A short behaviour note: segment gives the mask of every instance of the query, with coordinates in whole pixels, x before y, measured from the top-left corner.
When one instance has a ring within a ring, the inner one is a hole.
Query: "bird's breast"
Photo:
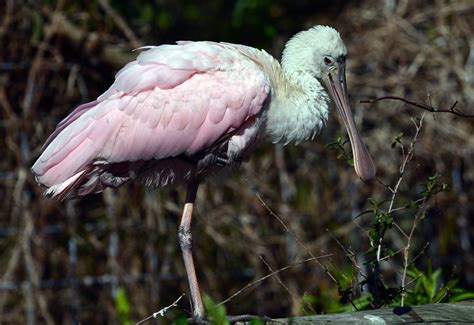
[[[265,109],[259,115],[249,118],[241,127],[237,129],[229,139],[227,147],[227,156],[232,159],[236,159],[239,161],[248,159],[255,146],[265,135],[265,126],[267,117]]]
[[[278,93],[274,95],[268,109],[266,127],[266,132],[268,136],[273,143],[281,143],[285,145],[289,143],[294,143],[298,144],[314,137],[321,129],[327,121],[328,113],[328,98],[322,87],[317,80],[310,76],[307,76],[287,87],[294,90],[283,93]]]

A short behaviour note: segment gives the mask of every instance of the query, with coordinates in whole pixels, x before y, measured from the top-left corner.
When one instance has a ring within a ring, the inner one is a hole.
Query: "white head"
[[[317,78],[322,78],[328,59],[334,61],[338,59],[344,59],[347,53],[347,49],[338,32],[332,27],[317,25],[305,31],[299,32],[288,41],[283,52],[282,65],[284,70],[290,72],[307,72]]]
[[[347,53],[347,49],[338,32],[333,28],[326,26],[314,26],[308,30],[300,32],[288,41],[283,52],[282,63],[282,67],[286,75],[291,78],[296,75],[304,74],[309,75],[323,82],[325,85],[340,114],[345,125],[350,139],[354,158],[354,165],[356,172],[363,181],[372,179],[375,175],[375,169],[374,164],[365,146],[355,125],[348,99],[345,72],[345,61]]]

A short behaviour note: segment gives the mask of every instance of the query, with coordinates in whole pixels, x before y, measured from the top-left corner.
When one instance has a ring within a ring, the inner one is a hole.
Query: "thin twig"
[[[333,281],[334,283],[338,283],[338,282],[335,278],[330,272],[328,268],[322,264],[306,246],[298,239],[295,234],[291,232],[289,228],[280,216],[279,216],[265,203],[259,194],[260,193],[256,193],[256,196],[264,208],[274,217],[278,220],[283,227],[285,231],[292,235],[294,239],[302,248],[306,250],[306,251],[312,258],[324,271]]]
[[[4,34],[8,33],[8,28],[12,21],[12,16],[13,16],[12,12],[13,10],[14,4],[13,0],[7,0],[5,3],[5,9],[4,7],[5,12],[3,16],[2,23],[0,26],[0,38],[2,38]]]
[[[452,106],[448,109],[439,109],[434,107],[430,105],[420,103],[408,100],[402,97],[396,96],[383,96],[374,99],[362,100],[361,99],[360,103],[374,103],[383,100],[396,100],[401,101],[407,104],[415,107],[420,108],[433,113],[451,113],[458,116],[463,117],[470,118],[474,118],[474,114],[467,114],[463,112],[456,109],[457,101],[454,102]]]
[[[11,251],[11,255],[8,261],[6,270],[1,278],[0,283],[4,283],[11,279],[19,263],[22,250],[22,238],[19,238],[15,246]],[[4,308],[7,298],[8,293],[5,289],[0,296],[0,322],[4,321],[1,317],[5,315]]]
[[[58,30],[59,14],[62,10],[64,4],[63,0],[57,2],[57,4],[51,19],[50,25],[45,30],[45,35],[39,46],[31,65],[28,75],[25,89],[25,93],[21,104],[23,111],[23,116],[28,119],[34,100],[39,101],[39,93],[37,90],[37,79],[38,75],[41,75],[41,71],[44,67],[43,62],[44,55],[48,47],[51,40]]]
[[[312,257],[292,264],[281,268],[266,275],[256,280],[249,283],[245,286],[237,291],[229,297],[226,299],[217,304],[217,306],[224,304],[228,302],[238,295],[242,293],[244,291],[260,283],[267,279],[284,271],[291,268],[295,267],[299,265],[320,259],[332,256],[334,254],[327,254],[317,257]]]
[[[131,46],[134,48],[137,48],[141,46],[141,43],[135,34],[126,22],[110,4],[107,0],[97,0],[108,16],[109,15],[113,19],[118,28],[122,31],[129,41]]]
[[[291,297],[293,299],[296,301],[300,300],[299,299],[298,295],[294,294],[296,293],[291,292],[287,285],[284,283],[278,275],[275,276],[275,277],[280,284]],[[274,271],[270,264],[268,263],[262,255],[259,256],[259,257],[262,262],[266,265],[270,272],[272,272]],[[315,313],[316,313],[313,309],[312,311]],[[310,305],[309,306],[312,310],[312,308]]]
[[[419,257],[423,255],[426,249],[430,244],[428,241],[417,255],[410,261],[410,264],[413,264]]]
[[[403,248],[398,250],[394,252],[393,253],[393,254],[388,255],[381,258],[380,257],[380,261],[388,260],[389,258],[394,256],[402,252],[403,250]]]
[[[387,212],[390,216],[394,211],[394,207],[395,199],[397,195],[405,175],[407,166],[413,158],[414,154],[415,145],[418,141],[419,135],[424,121],[425,113],[420,117],[418,125],[414,119],[413,121],[416,131],[411,141],[407,152],[405,153],[404,145],[401,145],[401,148],[403,156],[403,160],[399,170],[399,177],[394,187],[393,188],[387,185],[383,185],[391,192],[391,197],[389,201],[389,206]],[[408,236],[398,224],[399,223],[393,222],[394,225],[407,240]],[[382,238],[380,238],[377,252],[377,261],[380,261],[380,254],[382,243]]]
[[[405,294],[406,282],[407,271],[409,264],[410,266],[409,259],[409,251],[411,244],[411,240],[412,240],[415,229],[421,219],[421,218],[425,211],[424,206],[428,198],[427,196],[426,198],[422,203],[419,208],[419,209],[416,214],[407,240],[407,243],[404,249],[404,254],[403,271],[401,283],[401,285],[402,291],[400,304],[402,308],[404,305]]]
[[[26,298],[27,304],[27,308],[34,312],[36,308],[36,305],[29,306],[28,301],[35,302],[38,304],[41,316],[43,317],[45,324],[54,324],[53,318],[48,309],[47,301],[45,295],[39,290],[39,285],[40,275],[35,262],[33,254],[32,241],[34,234],[34,224],[33,217],[29,210],[24,212],[25,224],[25,229],[22,240],[23,259],[27,276],[27,284],[30,290],[24,292],[28,295]],[[33,312],[33,318],[35,316]]]
[[[405,287],[408,287],[409,286],[421,277],[423,276],[423,273],[420,272],[419,274],[410,281],[405,284]]]
[[[425,114],[423,114],[420,119],[419,124],[414,121],[412,122],[415,124],[416,132],[410,144],[408,151],[404,158],[399,170],[399,178],[396,184],[393,188],[389,188],[392,194],[389,205],[388,212],[389,214],[393,212],[393,208],[394,202],[400,186],[402,182],[408,163],[412,160],[414,153],[415,145],[418,141],[418,139],[422,126]],[[402,148],[403,150],[403,145]]]
[[[144,319],[141,320],[135,323],[138,325],[143,324],[143,323],[152,319],[156,319],[159,316],[164,317],[166,313],[170,308],[179,306],[177,304],[182,298],[185,294],[183,294],[175,300],[172,304],[163,308],[149,316]]]
[[[362,277],[366,277],[366,276],[362,271],[361,267],[358,264],[354,253],[347,250],[339,240],[333,232],[332,233],[329,229],[325,229],[336,242],[339,245],[346,255],[351,261],[354,266]]]
[[[406,279],[407,271],[409,264],[409,251],[414,232],[419,222],[422,218],[424,211],[425,211],[424,206],[428,199],[428,196],[425,196],[421,202],[419,206],[418,210],[416,214],[411,228],[407,238],[407,242],[404,251],[403,273],[401,283],[402,290],[401,299],[401,307],[403,307],[406,294],[405,295]],[[414,147],[415,141],[416,140],[421,129],[423,124],[424,113],[417,125],[415,121],[416,132],[415,136],[412,141],[410,148],[411,152]]]

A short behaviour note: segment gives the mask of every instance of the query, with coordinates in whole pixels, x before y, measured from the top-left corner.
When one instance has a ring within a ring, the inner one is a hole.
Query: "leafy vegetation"
[[[442,269],[432,270],[431,264],[428,264],[428,269],[424,272],[422,272],[414,266],[409,269],[407,275],[415,282],[411,289],[406,289],[407,293],[406,298],[406,303],[411,306],[445,302],[457,302],[467,300],[474,299],[474,292],[460,287],[458,279],[452,279],[443,284]]]

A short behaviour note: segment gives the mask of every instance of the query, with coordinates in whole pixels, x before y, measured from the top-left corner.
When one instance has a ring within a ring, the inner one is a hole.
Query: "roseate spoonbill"
[[[199,182],[212,171],[222,167],[236,165],[248,158],[256,143],[264,137],[275,143],[297,143],[313,138],[327,121],[329,98],[320,81],[324,83],[342,118],[351,142],[356,172],[363,181],[374,178],[375,167],[355,125],[349,105],[345,76],[346,48],[338,32],[328,26],[315,26],[297,34],[289,40],[284,49],[281,64],[265,51],[246,46],[228,43],[180,41],[173,45],[145,46],[135,61],[129,63],[118,72],[112,86],[94,101],[78,107],[58,125],[43,147],[43,152],[32,168],[37,181],[47,188],[45,195],[60,199],[100,192],[107,187],[117,187],[132,179],[138,179],[148,185],[161,187],[173,183],[187,183],[187,195],[179,230],[179,239],[190,288],[194,318],[203,319],[204,310],[193,261],[191,249],[192,238],[190,229],[193,207]]]

